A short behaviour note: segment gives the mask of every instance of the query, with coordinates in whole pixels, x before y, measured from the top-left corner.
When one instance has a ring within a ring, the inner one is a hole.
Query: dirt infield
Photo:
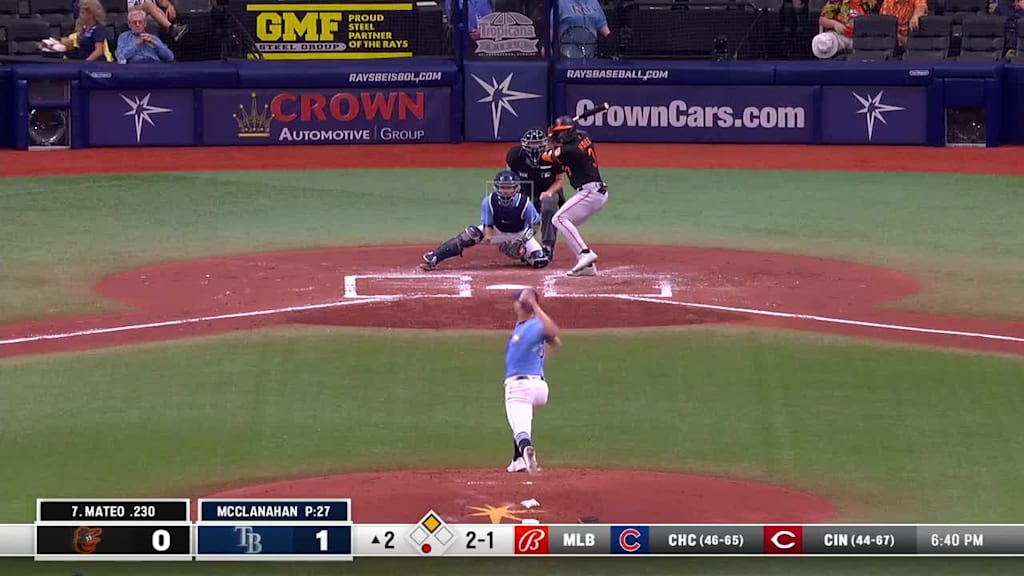
[[[132,307],[132,312],[24,322],[0,326],[4,356],[84,349],[288,324],[434,329],[506,329],[510,318],[509,295],[522,286],[538,286],[552,313],[569,329],[621,328],[719,323],[740,323],[852,334],[896,340],[1024,354],[1024,324],[940,317],[884,310],[878,307],[917,292],[918,282],[903,273],[852,263],[811,257],[743,251],[659,246],[605,246],[594,246],[601,255],[599,277],[570,279],[563,274],[572,262],[571,254],[558,254],[553,265],[543,270],[531,270],[487,247],[476,248],[430,273],[417,268],[424,246],[388,246],[255,254],[177,262],[111,275],[97,283],[99,294]]]
[[[582,517],[596,517],[601,523],[627,523],[641,520],[645,523],[814,523],[829,520],[836,514],[831,503],[811,495],[772,485],[725,479],[657,472],[580,469],[545,470],[537,475],[491,470],[411,471],[340,475],[257,485],[210,494],[208,498],[352,498],[355,523],[416,523],[431,509],[451,523],[518,523],[530,519],[545,523],[578,523]]]

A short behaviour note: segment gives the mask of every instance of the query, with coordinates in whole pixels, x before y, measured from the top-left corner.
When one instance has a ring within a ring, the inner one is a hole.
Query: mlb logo
[[[649,526],[611,526],[611,554],[649,554]]]
[[[550,544],[549,529],[547,526],[541,526],[517,525],[514,532],[515,538],[515,547],[514,552],[518,555],[526,554],[533,555],[545,555],[549,553]]]
[[[764,554],[803,554],[803,539],[802,526],[764,526]]]

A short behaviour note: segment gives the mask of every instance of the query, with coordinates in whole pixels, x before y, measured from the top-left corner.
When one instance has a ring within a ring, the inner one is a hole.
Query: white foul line
[[[105,328],[91,329],[62,333],[41,335],[1,340],[0,345],[13,344],[46,340],[55,340],[83,336],[87,336],[164,327],[177,326],[212,321],[262,316],[291,312],[305,311],[405,298],[407,297],[370,297],[359,300],[349,300],[324,303],[227,314],[174,320],[141,324],[137,324]]]
[[[627,300],[667,304],[688,307],[784,318],[809,320],[827,323],[850,325],[893,330],[945,335],[1007,341],[1024,343],[1024,337],[1019,337],[973,332],[925,328],[920,327],[860,321],[806,314],[776,312],[764,310],[694,303],[624,295],[609,295],[609,297]]]

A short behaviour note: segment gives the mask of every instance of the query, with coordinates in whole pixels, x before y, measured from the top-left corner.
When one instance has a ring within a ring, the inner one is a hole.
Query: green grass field
[[[567,334],[565,349],[548,364],[554,399],[535,425],[549,465],[613,466],[719,474],[784,483],[834,500],[841,522],[1020,522],[1024,508],[1016,499],[1024,469],[1015,455],[1024,445],[1018,418],[1024,410],[1024,362],[1021,358],[883,344],[823,335],[717,327]],[[0,522],[31,522],[36,497],[181,495],[194,487],[278,476],[369,468],[504,466],[508,439],[500,388],[504,335],[316,328],[289,328],[104,350],[0,360]],[[93,294],[90,287],[104,274],[168,260],[269,249],[440,241],[475,220],[490,171],[345,171],[7,179],[0,200],[1,320],[116,309]],[[923,279],[923,293],[893,306],[946,313],[1024,319],[1024,245],[1017,220],[1024,209],[1021,178],[958,175],[644,170],[608,170],[614,196],[608,208],[585,229],[596,242],[687,244],[780,251],[850,259],[907,271]],[[904,574],[1019,573],[1024,562],[929,560],[681,560],[632,562],[629,574]],[[413,562],[363,560],[347,565],[102,565],[79,567],[4,560],[0,573],[107,575],[383,573],[412,569],[422,573],[499,574],[523,571],[522,563],[497,561]],[[528,570],[545,573],[622,573],[615,562],[541,561]],[[432,448],[466,436],[480,439],[439,452]]]

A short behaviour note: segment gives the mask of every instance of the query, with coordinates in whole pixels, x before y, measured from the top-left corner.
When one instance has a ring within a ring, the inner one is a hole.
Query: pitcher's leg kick
[[[526,471],[533,473],[541,470],[537,461],[537,454],[532,439],[532,425],[534,408],[546,405],[548,397],[548,385],[544,380],[536,379],[510,379],[506,381],[505,394],[506,415],[513,434],[514,446],[513,460],[506,469],[510,472]]]

